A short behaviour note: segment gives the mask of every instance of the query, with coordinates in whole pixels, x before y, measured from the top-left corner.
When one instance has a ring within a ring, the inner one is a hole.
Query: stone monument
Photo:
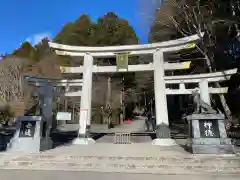
[[[22,152],[29,153],[40,152],[38,151],[49,149],[53,147],[47,147],[46,145],[49,140],[50,137],[47,137],[45,131],[46,133],[46,123],[42,122],[42,117],[40,116],[20,116],[22,117],[17,117],[17,129],[15,133],[13,138],[10,141],[7,146],[7,151],[10,152]]]
[[[193,114],[186,117],[189,123],[189,136],[188,140],[187,145],[188,150],[194,154],[231,154],[235,153],[234,147],[231,142],[231,140],[227,136],[225,125],[224,123],[225,117],[221,112],[214,109],[208,104],[201,99],[197,91],[193,91],[192,96],[193,94],[193,99],[195,106],[195,110]]]

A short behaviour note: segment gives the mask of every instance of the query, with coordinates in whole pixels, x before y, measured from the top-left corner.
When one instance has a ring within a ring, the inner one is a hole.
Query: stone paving
[[[143,117],[137,117],[139,118],[135,118],[132,122],[131,120],[131,124],[125,124],[115,125],[114,128],[108,129],[108,125],[104,124],[92,124],[91,126],[91,130],[89,131],[96,133],[105,133],[122,132],[144,132],[145,130],[144,131],[145,125],[144,127],[145,121]],[[79,127],[79,125],[77,124],[66,124],[61,127],[61,128],[57,129],[63,132],[73,131],[77,131]]]
[[[240,157],[233,155],[222,156],[216,155],[192,155],[187,153],[179,146],[163,148],[149,144],[145,144],[117,145],[100,143],[91,145],[83,146],[72,145],[67,147],[66,146],[50,150],[45,152],[32,154],[10,153],[2,154],[2,157],[0,161],[0,169],[15,169],[55,171],[79,171],[102,172],[108,173],[112,172],[121,173],[131,173],[166,174],[180,174],[184,175],[189,174],[206,174],[210,175],[215,174],[240,174]]]

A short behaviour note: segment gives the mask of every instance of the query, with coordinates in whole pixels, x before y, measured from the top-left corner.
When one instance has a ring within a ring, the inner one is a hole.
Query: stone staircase
[[[216,155],[192,155],[184,151],[180,146],[166,147],[153,146],[153,145],[145,143],[139,144],[119,144],[117,145],[100,143],[91,145],[83,146],[76,145],[64,146],[40,153],[31,154],[13,153],[6,153],[0,154],[0,169],[14,169],[37,170],[45,170],[74,171],[108,172],[139,173],[162,174],[236,174],[240,174],[240,157],[236,155],[228,155],[224,156]]]

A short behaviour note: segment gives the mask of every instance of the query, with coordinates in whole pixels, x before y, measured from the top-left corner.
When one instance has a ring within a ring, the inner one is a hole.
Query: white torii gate
[[[79,67],[66,67],[62,68],[62,73],[83,73],[83,83],[81,97],[78,138],[73,142],[76,144],[87,144],[94,141],[86,137],[86,126],[91,124],[91,102],[92,80],[92,73],[111,72],[118,72],[154,71],[155,104],[156,112],[156,123],[158,128],[157,139],[154,140],[153,144],[160,145],[174,145],[175,143],[170,137],[167,105],[166,96],[168,94],[190,94],[194,89],[185,89],[185,83],[199,83],[201,97],[205,102],[209,103],[209,93],[226,93],[227,89],[225,88],[208,88],[208,82],[227,80],[232,74],[236,73],[236,69],[224,72],[185,76],[164,76],[164,70],[188,69],[191,62],[179,63],[168,63],[164,62],[164,53],[178,51],[182,49],[191,48],[195,47],[190,43],[197,41],[200,37],[196,35],[191,36],[175,40],[165,42],[141,45],[112,46],[106,47],[92,47],[70,46],[49,42],[49,46],[54,49],[57,55],[82,56],[84,57],[84,65]],[[153,54],[153,63],[137,65],[128,65],[128,69],[120,70],[118,71],[116,66],[99,66],[93,65],[93,57],[114,57],[119,53],[129,53],[129,56],[134,56],[144,54]],[[178,90],[166,89],[166,84],[180,84],[180,89]]]

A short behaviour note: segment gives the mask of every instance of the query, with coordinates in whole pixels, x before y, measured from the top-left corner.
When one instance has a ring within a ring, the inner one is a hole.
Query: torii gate
[[[50,131],[52,127],[52,103],[53,97],[81,97],[81,90],[75,90],[73,91],[69,88],[74,87],[74,88],[79,87],[77,88],[82,87],[83,83],[82,84],[82,79],[70,80],[71,81],[64,79],[55,79],[43,78],[31,76],[24,76],[24,81],[26,81],[31,85],[38,87],[38,89],[40,96],[41,105],[42,111],[43,121],[46,121],[47,125],[47,129],[46,131],[50,136]],[[53,89],[56,87],[66,87],[66,88],[65,92],[58,92]]]
[[[190,62],[178,63],[170,63],[164,62],[164,53],[178,51],[182,49],[191,48],[195,48],[195,43],[200,37],[197,35],[187,37],[170,41],[158,43],[139,45],[113,46],[103,47],[91,47],[73,46],[65,45],[49,42],[49,46],[54,49],[57,55],[63,55],[84,57],[84,62],[83,66],[77,67],[62,67],[62,73],[83,73],[83,83],[81,95],[79,126],[78,138],[73,142],[76,144],[87,144],[94,141],[86,137],[86,127],[91,125],[91,102],[92,80],[92,73],[115,72],[126,72],[149,71],[154,71],[155,106],[156,111],[157,137],[153,142],[153,144],[160,145],[174,145],[175,143],[170,137],[168,114],[166,95],[169,94],[190,94],[194,89],[185,89],[185,83],[199,83],[201,97],[205,102],[210,103],[209,93],[227,93],[227,88],[208,88],[208,82],[227,80],[232,74],[236,73],[236,69],[223,72],[195,75],[175,76],[165,76],[164,71],[167,70],[188,69],[190,65]],[[107,57],[113,57],[121,53],[127,53],[131,56],[135,56],[145,54],[153,54],[153,63],[136,65],[128,65],[128,69],[119,69],[115,66],[101,66],[93,65],[93,58],[98,57],[104,58]],[[180,89],[176,90],[170,89],[166,89],[166,84],[180,84]]]

